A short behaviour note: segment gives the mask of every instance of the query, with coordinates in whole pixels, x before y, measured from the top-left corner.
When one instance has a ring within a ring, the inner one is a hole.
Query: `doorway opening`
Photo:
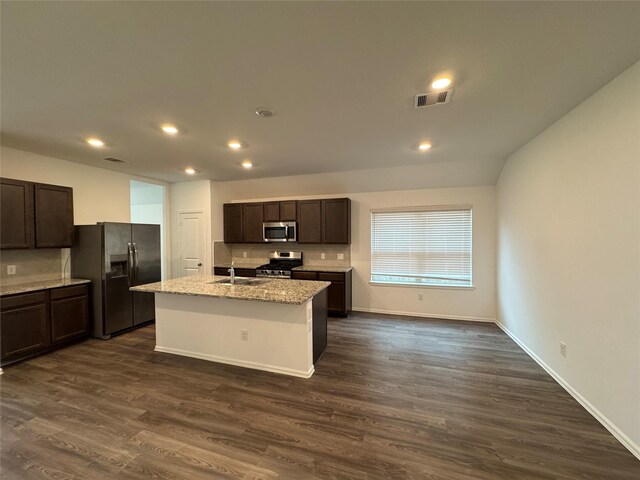
[[[130,210],[132,223],[155,224],[160,225],[161,237],[161,273],[162,279],[167,279],[166,264],[165,213],[165,186],[135,180],[131,180],[130,185]]]

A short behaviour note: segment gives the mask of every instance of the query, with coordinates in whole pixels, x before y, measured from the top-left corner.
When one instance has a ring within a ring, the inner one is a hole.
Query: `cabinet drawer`
[[[256,271],[255,269],[241,268],[236,268],[235,270],[235,274],[236,276],[249,277],[256,277]]]
[[[82,296],[88,294],[87,285],[78,285],[67,287],[57,288],[50,291],[50,297],[52,300],[56,299],[67,298],[77,296]]]
[[[22,294],[13,295],[15,296],[4,297],[0,299],[0,310],[4,310],[21,307],[23,306],[40,303],[45,303],[47,300],[47,291],[40,291],[38,292]]]
[[[344,282],[345,280],[344,273],[337,273],[319,272],[319,280],[323,281],[338,282]]]
[[[292,279],[307,280],[317,280],[318,276],[317,272],[301,271],[292,271]]]

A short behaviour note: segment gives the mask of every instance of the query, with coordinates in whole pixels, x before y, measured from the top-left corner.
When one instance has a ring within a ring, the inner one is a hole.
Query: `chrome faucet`
[[[230,274],[230,283],[232,286],[235,282],[235,274],[234,263],[232,260],[231,266],[228,270],[228,271]]]

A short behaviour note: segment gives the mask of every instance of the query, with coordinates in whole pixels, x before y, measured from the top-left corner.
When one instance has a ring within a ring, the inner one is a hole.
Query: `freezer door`
[[[133,259],[131,247],[131,224],[115,223],[104,223],[104,253],[105,269],[104,292],[104,334],[108,335],[133,326],[133,306],[132,295],[129,288],[133,280]]]
[[[132,243],[134,263],[134,284],[139,285],[156,282],[161,280],[161,260],[160,229],[160,225],[138,224],[132,224]],[[155,319],[155,305],[153,293],[139,292],[133,292],[133,320],[136,325]]]

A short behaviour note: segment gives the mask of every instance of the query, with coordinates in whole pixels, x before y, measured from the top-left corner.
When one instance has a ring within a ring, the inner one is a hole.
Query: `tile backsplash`
[[[256,262],[261,263],[267,263],[269,253],[275,251],[303,251],[303,264],[314,266],[330,265],[337,266],[351,266],[351,250],[349,245],[311,245],[289,244],[275,244],[270,244],[259,245],[251,244],[235,244],[227,245],[226,248],[230,250],[231,258],[238,263]],[[229,261],[229,258],[223,259],[222,248],[219,250],[214,246],[214,263],[224,263]],[[342,255],[342,259],[337,258]],[[321,258],[324,253],[324,259]],[[216,255],[219,251],[220,255]]]
[[[68,249],[26,249],[24,250],[3,250],[0,254],[0,282],[4,285],[9,285],[61,278],[63,266],[63,252],[68,252]],[[13,275],[7,275],[7,266],[14,265],[17,272]]]

